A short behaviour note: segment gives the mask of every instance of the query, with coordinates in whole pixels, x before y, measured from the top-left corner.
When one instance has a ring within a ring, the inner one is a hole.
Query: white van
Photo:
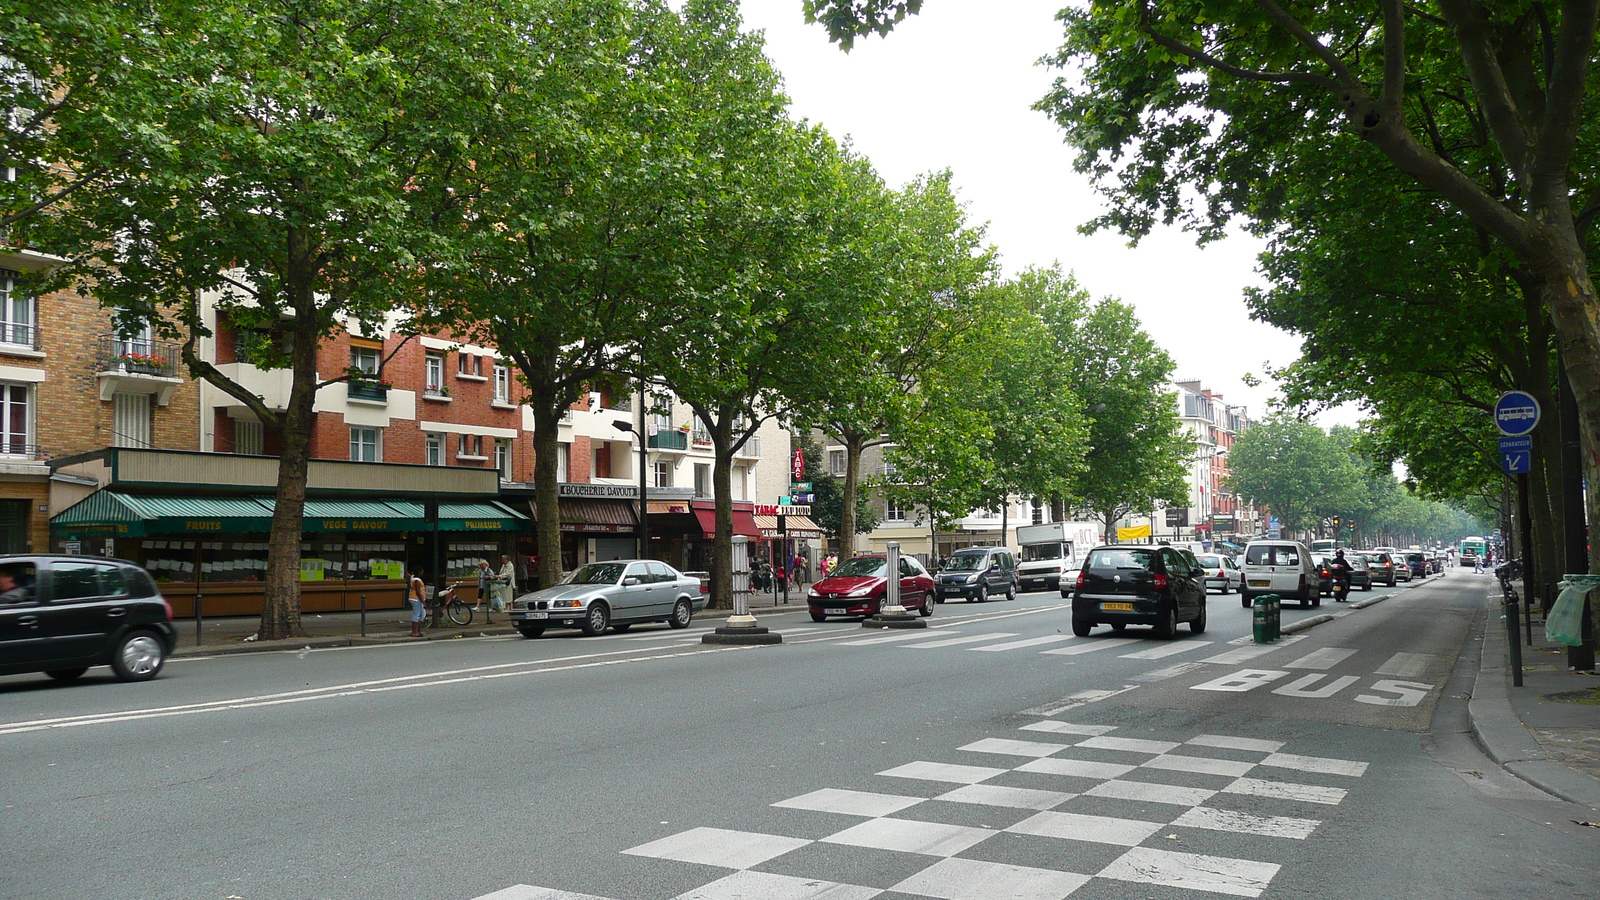
[[[1310,550],[1301,542],[1289,540],[1264,540],[1251,542],[1246,546],[1243,563],[1244,583],[1241,593],[1242,606],[1251,607],[1255,594],[1275,593],[1284,601],[1298,600],[1301,606],[1320,606],[1321,595],[1318,576],[1314,567]]]

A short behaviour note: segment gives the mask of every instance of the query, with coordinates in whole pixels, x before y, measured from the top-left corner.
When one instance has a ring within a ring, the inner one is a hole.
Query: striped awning
[[[819,539],[823,536],[820,527],[807,516],[801,515],[791,515],[786,517],[785,532],[780,533],[778,529],[778,518],[774,516],[755,515],[753,520],[763,539],[777,539],[781,537],[791,539]]]

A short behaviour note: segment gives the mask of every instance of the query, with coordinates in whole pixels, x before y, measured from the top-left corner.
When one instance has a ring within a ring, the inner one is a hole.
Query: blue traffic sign
[[[1508,391],[1498,398],[1493,413],[1495,424],[1502,433],[1509,436],[1520,436],[1530,434],[1539,422],[1541,411],[1539,403],[1531,394],[1521,391]]]
[[[1525,474],[1531,471],[1531,452],[1527,450],[1514,450],[1501,453],[1503,471],[1507,474]]]

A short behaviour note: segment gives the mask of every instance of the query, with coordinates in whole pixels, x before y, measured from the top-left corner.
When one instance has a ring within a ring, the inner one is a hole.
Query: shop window
[[[0,344],[31,349],[36,348],[37,342],[34,298],[24,288],[17,272],[0,269]]]
[[[445,455],[442,435],[436,434],[426,434],[425,439],[425,459],[427,465],[440,466],[445,464]]]
[[[380,430],[376,428],[352,427],[350,431],[350,457],[351,461],[374,462],[381,462],[381,453]]]

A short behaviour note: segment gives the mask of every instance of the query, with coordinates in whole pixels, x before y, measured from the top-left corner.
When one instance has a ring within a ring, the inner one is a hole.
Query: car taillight
[[[1163,590],[1167,588],[1168,584],[1166,576],[1160,573],[1156,573],[1153,577],[1153,584],[1156,590]]]
[[[1080,590],[1084,587],[1085,579],[1084,573],[1080,571],[1077,576],[1075,583],[1075,587]]]
[[[1225,577],[1225,573],[1223,570],[1219,569],[1217,573],[1217,577]]]
[[[170,622],[174,621],[174,614],[170,602],[163,596],[160,597],[165,608],[166,616],[166,620]]]

